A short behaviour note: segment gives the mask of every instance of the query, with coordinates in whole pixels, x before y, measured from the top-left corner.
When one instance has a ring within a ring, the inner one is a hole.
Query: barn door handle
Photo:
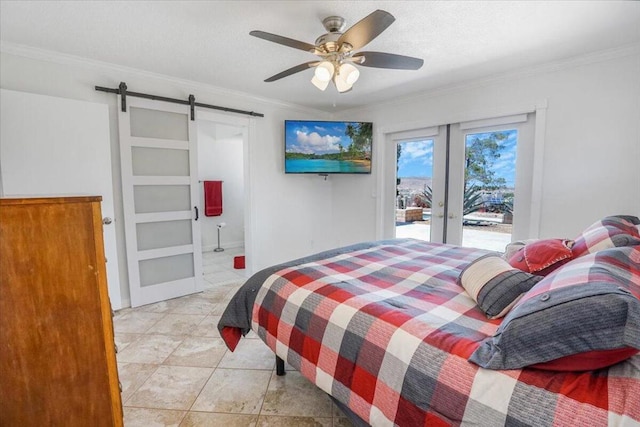
[[[196,222],[199,218],[199,214],[198,207],[196,206],[194,206],[195,212],[195,220]]]

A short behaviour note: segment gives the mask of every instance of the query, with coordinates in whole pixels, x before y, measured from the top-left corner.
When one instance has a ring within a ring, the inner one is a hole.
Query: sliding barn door
[[[199,189],[197,179],[197,127],[189,116],[189,106],[128,97],[126,112],[119,111],[119,127],[126,242],[131,302],[134,307],[202,291],[202,259],[199,214]],[[118,107],[122,102],[118,96]]]

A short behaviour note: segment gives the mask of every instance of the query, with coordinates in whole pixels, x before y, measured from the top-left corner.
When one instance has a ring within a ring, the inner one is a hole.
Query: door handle
[[[112,218],[108,217],[104,217],[102,220],[102,222],[104,225],[108,225],[112,223]]]
[[[196,206],[194,206],[195,214],[195,220],[196,222],[199,218],[199,214],[198,207]]]

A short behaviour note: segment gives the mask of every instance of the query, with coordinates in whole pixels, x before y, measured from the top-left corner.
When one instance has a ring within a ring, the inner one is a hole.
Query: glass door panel
[[[465,134],[465,162],[462,222],[462,246],[502,251],[512,239],[513,209],[515,196],[516,162],[518,132],[515,128],[504,130]]]
[[[422,139],[418,140],[397,142],[396,193],[396,238],[415,238],[431,242],[431,226],[433,181],[433,157],[434,139]]]

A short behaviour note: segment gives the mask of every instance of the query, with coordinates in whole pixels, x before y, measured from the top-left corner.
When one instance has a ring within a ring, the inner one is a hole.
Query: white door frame
[[[206,109],[196,107],[196,122],[207,121],[242,128],[243,150],[244,206],[244,251],[246,263],[245,268],[246,274],[249,275],[255,271],[255,261],[253,255],[254,242],[253,241],[255,234],[253,226],[256,222],[254,209],[252,209],[251,185],[250,148],[253,144],[253,140],[255,133],[255,118],[221,113],[216,112]]]

